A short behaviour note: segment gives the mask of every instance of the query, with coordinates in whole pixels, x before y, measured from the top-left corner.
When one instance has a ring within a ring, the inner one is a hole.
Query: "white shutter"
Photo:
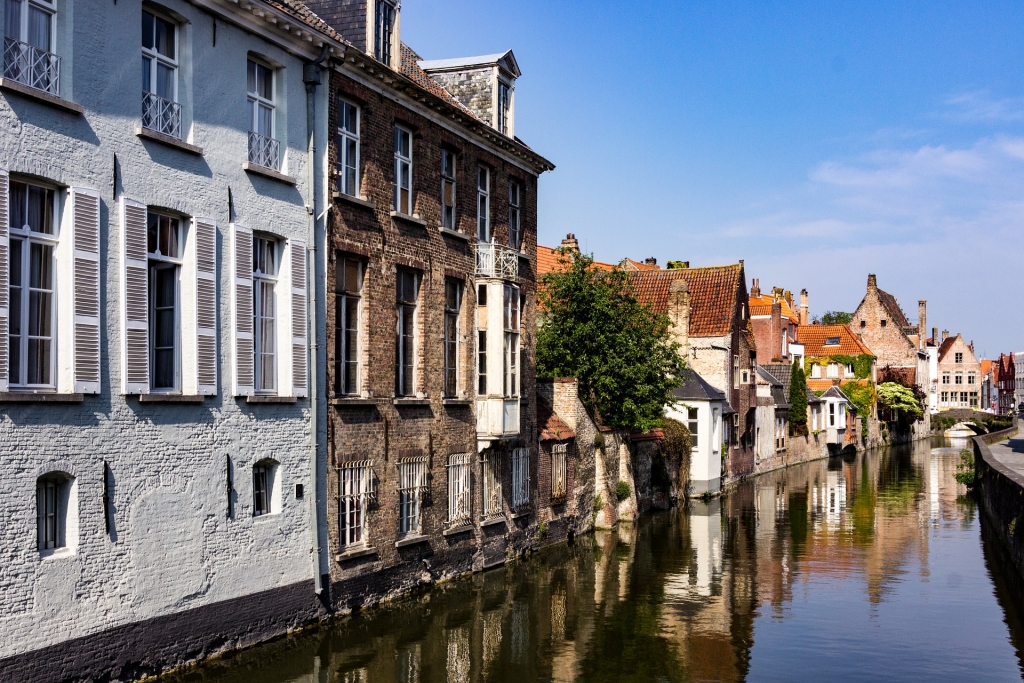
[[[9,389],[9,241],[9,176],[6,170],[0,168],[0,391],[5,392]]]
[[[232,270],[232,334],[234,342],[234,364],[233,391],[235,396],[249,396],[254,394],[253,286],[252,271],[253,247],[253,234],[251,230],[236,224],[231,224]]]
[[[73,270],[72,282],[73,338],[73,373],[75,393],[100,394],[100,260],[99,255],[100,233],[100,199],[98,191],[82,188],[71,188],[70,194],[73,258],[71,262]]]
[[[306,242],[301,240],[289,240],[290,258],[291,320],[292,375],[293,395],[297,397],[308,397],[307,328],[308,324],[307,313],[307,253]]]
[[[121,319],[122,337],[121,360],[122,394],[148,394],[150,389],[149,358],[147,231],[148,213],[145,205],[137,201],[122,197],[120,204],[121,221]]]
[[[217,368],[218,364],[216,318],[217,297],[216,262],[216,225],[214,220],[196,217],[194,221],[193,230],[195,248],[196,282],[196,366],[198,395],[217,395]]]

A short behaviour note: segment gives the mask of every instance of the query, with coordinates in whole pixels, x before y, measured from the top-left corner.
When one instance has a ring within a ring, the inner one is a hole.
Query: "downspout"
[[[319,262],[316,229],[317,210],[319,206],[315,172],[316,162],[316,135],[315,93],[321,82],[321,65],[328,57],[328,45],[324,44],[320,57],[314,62],[303,64],[303,80],[306,91],[308,150],[308,201],[306,206],[308,217],[308,259],[306,273],[310,303],[308,311],[308,337],[310,341],[309,368],[308,372],[311,418],[311,446],[310,450],[311,480],[310,512],[313,541],[314,585],[316,594],[321,594],[323,589],[321,577],[321,552],[319,529],[319,460],[318,455],[319,433],[319,398],[318,375],[319,366],[318,319],[318,268]]]

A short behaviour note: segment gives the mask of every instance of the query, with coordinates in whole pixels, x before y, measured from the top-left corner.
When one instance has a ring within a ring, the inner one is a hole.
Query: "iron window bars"
[[[471,493],[471,453],[462,453],[450,455],[448,466],[448,518],[451,528],[471,523],[472,498]]]
[[[5,37],[4,50],[4,77],[55,96],[59,95],[60,57],[54,54],[9,37]]]
[[[567,460],[568,444],[562,443],[552,445],[551,460],[551,501],[560,501],[565,499],[567,494]]]
[[[513,510],[517,512],[527,509],[530,502],[529,490],[530,486],[529,469],[529,448],[517,448],[512,451],[511,462],[512,487],[510,504]]]
[[[399,480],[399,519],[401,535],[416,535],[420,533],[421,517],[421,506],[427,490],[427,456],[416,456],[402,459],[398,462]]]
[[[366,543],[366,512],[368,505],[376,500],[376,489],[372,460],[362,460],[346,463],[338,468],[338,505],[339,525],[341,545],[347,548],[358,546]]]

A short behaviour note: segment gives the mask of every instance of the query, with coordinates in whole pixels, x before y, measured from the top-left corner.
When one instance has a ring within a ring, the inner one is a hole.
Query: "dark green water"
[[[651,516],[635,527],[579,538],[574,545],[551,548],[513,566],[470,577],[343,621],[328,629],[287,638],[208,665],[171,680],[259,683],[323,683],[597,681],[1021,681],[1023,636],[1021,585],[970,500],[962,497],[952,476],[958,457],[956,448],[924,445],[808,464],[747,481],[721,501]]]

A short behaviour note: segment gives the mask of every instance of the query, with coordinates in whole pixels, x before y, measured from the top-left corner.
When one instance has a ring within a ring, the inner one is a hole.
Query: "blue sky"
[[[917,299],[929,300],[928,325],[963,333],[981,355],[1024,350],[1024,320],[1017,310],[1015,290],[1024,288],[1015,266],[1024,255],[1024,2],[820,2],[698,3],[657,0],[622,2],[559,0],[405,0],[401,37],[427,59],[486,54],[512,47],[524,73],[516,87],[517,135],[558,166],[540,182],[540,244],[555,245],[570,231],[600,260],[617,261],[624,257],[689,260],[693,266],[745,261],[748,278],[759,277],[762,287],[808,288],[812,312],[854,309],[862,296],[868,272],[877,273],[880,286],[898,297],[910,319],[917,320]]]

